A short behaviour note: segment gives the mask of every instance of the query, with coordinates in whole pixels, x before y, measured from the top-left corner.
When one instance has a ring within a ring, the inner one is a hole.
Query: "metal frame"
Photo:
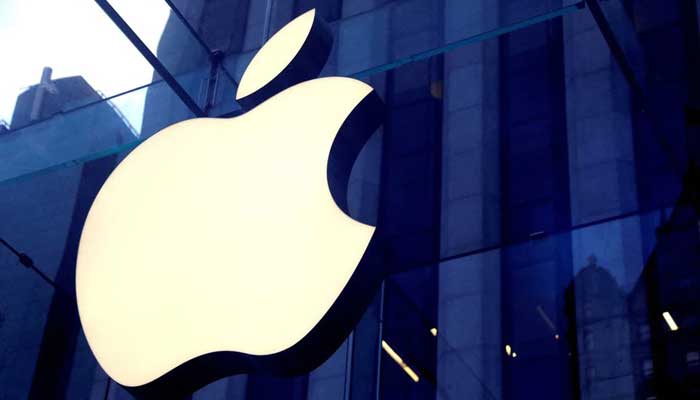
[[[156,72],[157,72],[191,112],[197,117],[204,117],[206,114],[180,84],[170,72],[151,50],[146,45],[135,32],[107,0],[94,0],[97,4],[114,23],[117,27],[152,66]]]

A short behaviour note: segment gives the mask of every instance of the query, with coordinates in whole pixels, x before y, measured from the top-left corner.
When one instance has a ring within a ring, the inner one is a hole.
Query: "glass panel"
[[[289,378],[243,375],[214,382],[191,396],[195,399],[439,399],[483,398],[490,399],[696,398],[700,392],[698,362],[700,237],[696,177],[687,171],[683,153],[691,146],[682,137],[690,132],[680,108],[685,100],[679,89],[693,80],[691,65],[672,44],[662,51],[663,40],[654,35],[676,31],[681,20],[649,13],[650,25],[633,24],[649,75],[663,80],[647,79],[655,108],[643,110],[590,12],[582,11],[362,77],[377,90],[387,105],[386,124],[368,141],[350,177],[349,206],[351,214],[381,224],[389,247],[386,268],[391,274],[351,336],[325,364],[310,374]],[[0,238],[27,255],[59,288],[55,290],[2,244],[0,253],[0,396],[15,398],[131,398],[99,369],[82,335],[73,300],[75,257],[85,215],[104,179],[131,147],[166,125],[193,117],[167,86],[161,82],[136,90],[148,93],[130,101],[129,93],[110,99],[129,122],[98,96],[88,105],[0,135],[0,173],[6,173],[0,184]],[[356,68],[364,47],[346,44],[327,71]],[[352,8],[355,19],[384,8],[415,2],[347,2],[342,3],[343,14]],[[213,111],[228,112],[236,82],[229,81],[216,92]],[[650,61],[665,54],[684,65],[682,74],[672,65],[650,66]],[[660,136],[649,116],[653,111],[666,128]],[[363,27],[380,39],[387,31]],[[92,135],[95,125],[116,127]],[[667,139],[675,150],[668,152],[658,140]],[[337,16],[337,8],[329,7],[324,13]],[[268,2],[249,2],[252,9]],[[427,37],[436,28],[426,24]]]
[[[210,57],[210,51],[194,32],[173,12],[165,1],[159,0],[122,0],[108,2],[139,37],[195,102],[204,110],[207,102],[207,93],[210,74],[212,67]]]
[[[477,0],[465,1],[404,0],[382,1],[346,0],[293,2],[276,0],[251,2],[247,11],[248,15],[246,33],[240,54],[227,56],[227,64],[238,80],[257,48],[270,36],[295,16],[313,7],[318,7],[320,12],[331,24],[335,37],[335,42],[331,60],[333,74],[346,75],[367,75],[411,61],[417,56],[426,57],[423,53],[457,45],[464,41],[476,41],[560,15],[576,12],[582,1],[570,6],[546,0],[497,2]],[[231,0],[227,4],[237,4],[236,0]]]
[[[697,310],[686,306],[697,298],[693,269],[684,266],[697,265],[698,221],[691,208],[680,205],[673,214],[668,209],[623,218],[527,242],[399,273],[387,278],[384,295],[380,386],[381,398],[528,398],[535,389],[544,398],[575,398],[575,390],[620,391],[629,394],[655,394],[653,379],[658,354],[651,351],[651,340],[662,340],[669,356],[694,348],[693,328],[697,323]],[[74,348],[68,381],[42,381],[41,389],[50,387],[49,382],[71,396],[82,397],[90,393],[111,393],[108,398],[128,398],[124,390],[109,382],[96,364],[75,321],[68,318],[62,300],[72,289],[72,273],[80,226],[92,198],[119,156],[49,172],[33,179],[3,184],[3,221],[8,229],[2,238],[21,251],[29,253],[38,268],[55,281],[60,291],[55,291],[30,270],[21,267],[16,258],[3,249],[2,290],[6,295],[2,310],[4,354],[1,360],[7,365],[40,368],[34,363],[65,362],[65,345]],[[345,343],[327,363],[308,376],[307,393],[328,393],[323,398],[343,399],[349,348]],[[244,375],[219,381],[198,392],[193,398],[206,400],[225,394],[241,400],[252,383]],[[12,373],[18,368],[2,368],[3,392],[11,398],[22,398],[32,387],[32,375]],[[49,341],[44,332],[53,318],[54,328],[75,335],[75,344]],[[671,331],[661,313],[668,309],[683,331]],[[620,383],[612,388],[601,387],[611,374],[623,371]],[[377,343],[357,343],[349,338],[365,357]],[[289,386],[277,380],[267,381],[271,391]],[[48,197],[51,205],[42,215],[35,213]],[[647,226],[662,228],[661,240]],[[34,375],[48,380],[56,371],[42,375]],[[398,364],[392,353],[402,358],[404,364]],[[686,347],[678,348],[676,342],[683,339]]]
[[[615,397],[647,398],[669,392],[682,398],[698,388],[690,381],[695,369],[688,365],[686,354],[697,347],[697,338],[689,339],[697,325],[697,311],[687,308],[699,295],[690,292],[696,287],[697,270],[675,263],[683,260],[696,266],[700,261],[692,248],[698,245],[697,215],[682,201],[672,214],[666,209],[619,219],[528,242],[458,258],[434,267],[427,267],[396,274],[387,280],[388,295],[384,304],[384,339],[420,379],[416,381],[387,354],[382,359],[382,398],[443,399],[463,398],[530,399],[533,393],[544,399]],[[673,330],[663,310],[670,310],[674,322],[681,320],[686,325]],[[650,224],[664,231],[658,236],[643,227]],[[671,255],[669,244],[679,241],[675,248],[684,254]]]
[[[56,169],[85,162],[132,148],[143,139],[156,131],[175,122],[193,117],[165,83],[161,81],[110,99],[102,99],[80,76],[55,80],[55,84],[63,89],[50,99],[57,112],[50,118],[32,123],[18,129],[12,129],[0,135],[0,181],[7,181],[22,177],[27,178],[46,169]],[[154,94],[158,94],[160,104],[169,106],[157,114],[143,113],[144,97],[147,107]],[[71,109],[71,92],[89,96],[91,102],[63,113],[62,108]],[[19,119],[32,111],[20,98],[14,113]],[[39,89],[33,87],[26,93],[32,93]]]
[[[71,1],[8,0],[0,3],[0,38],[3,54],[3,72],[0,77],[0,120],[6,121],[10,129],[18,129],[25,125],[48,118],[57,112],[66,111],[95,101],[94,91],[102,97],[115,95],[152,82],[153,69],[95,3],[89,1],[78,4]],[[154,16],[146,11],[142,16],[147,19]],[[135,126],[139,125],[135,119],[130,122]],[[146,92],[139,92],[142,99]]]
[[[140,4],[128,2],[114,2],[113,6],[171,72],[194,100],[211,115],[234,113],[241,108],[234,101],[237,84],[228,71],[242,72],[240,63],[231,64],[231,56],[224,59],[224,67],[212,70],[207,49],[196,35],[174,13],[170,13],[159,37],[167,9],[167,4],[153,1],[147,2],[143,12]],[[167,121],[176,121],[186,118],[182,105],[172,95],[170,90],[161,85],[134,93],[114,101],[115,105],[128,97],[131,101],[124,107],[118,106],[115,110],[125,115],[137,132],[146,132],[140,137],[145,138],[165,126]],[[353,57],[360,53],[354,46],[345,46],[339,39],[344,33],[337,31],[335,49],[325,73],[342,74],[350,73],[337,66],[351,65]],[[376,10],[355,11],[350,19],[373,15],[377,12],[404,15],[415,7],[427,7],[427,3],[422,5],[414,1],[396,2],[379,3]],[[30,102],[44,92],[42,85],[37,85],[17,99],[28,109]],[[56,100],[64,112],[86,102],[83,95],[77,103],[73,99],[69,102],[61,98]],[[83,153],[74,150],[73,162],[95,157],[95,152]],[[261,2],[250,5],[249,18],[256,14]],[[193,28],[205,32],[216,27],[194,26]],[[282,13],[280,5],[270,5],[275,13]],[[383,29],[371,30],[374,37],[382,33]],[[424,27],[429,31],[437,29],[430,23]],[[440,13],[434,10],[430,18],[438,18]],[[102,23],[113,26],[112,21],[102,19]],[[246,35],[251,35],[255,30],[249,26]],[[338,30],[343,20],[338,20],[335,25]],[[368,22],[357,22],[358,26],[367,26]],[[36,165],[46,167],[54,164],[38,163]],[[20,125],[10,124],[11,131]],[[290,18],[280,20],[281,26]],[[195,7],[186,11],[192,13],[196,11]],[[204,34],[201,39],[206,40],[208,35]],[[145,96],[144,103],[141,107],[141,99]],[[45,110],[45,115],[50,116],[49,110]],[[255,48],[247,54],[252,56]],[[104,147],[98,150],[105,151],[109,150]],[[344,54],[351,58],[343,59]],[[23,119],[19,114],[17,121]]]

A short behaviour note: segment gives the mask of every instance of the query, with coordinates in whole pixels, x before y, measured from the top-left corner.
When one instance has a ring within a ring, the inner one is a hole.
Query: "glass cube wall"
[[[234,117],[242,112],[233,97],[244,69],[262,43],[294,17],[314,7],[334,30],[334,46],[323,76],[352,76],[373,85],[387,105],[385,122],[364,147],[352,173],[348,194],[352,216],[381,225],[392,255],[386,260],[389,276],[347,341],[319,368],[304,376],[236,375],[213,383],[192,394],[191,399],[493,399],[700,399],[700,8],[696,0],[164,0],[29,1],[9,0],[0,3],[0,44],[4,54],[0,75],[0,399],[131,399],[131,395],[103,373],[88,347],[80,325],[75,302],[75,263],[79,238],[88,209],[104,180],[129,151],[165,126],[194,117]]]

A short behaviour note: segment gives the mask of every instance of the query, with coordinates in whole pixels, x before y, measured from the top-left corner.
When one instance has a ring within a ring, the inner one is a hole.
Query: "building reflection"
[[[596,255],[590,255],[584,268],[576,274],[573,283],[575,305],[569,309],[575,310],[575,315],[569,317],[575,320],[576,327],[574,344],[578,360],[578,371],[581,399],[602,399],[614,397],[631,398],[634,392],[634,385],[631,355],[631,338],[629,316],[626,304],[626,297],[622,289],[611,273],[604,266],[598,265]]]
[[[700,235],[698,220],[698,192],[696,176],[690,173],[686,179],[684,190],[676,206],[670,214],[662,210],[656,233],[656,246],[649,257],[639,278],[627,294],[606,266],[599,264],[595,254],[589,256],[585,267],[578,272],[567,290],[567,315],[570,320],[569,345],[572,373],[577,376],[581,399],[631,398],[638,399],[688,399],[700,397],[700,349],[697,339],[700,334],[700,319],[698,314],[700,301]]]
[[[662,221],[656,231],[657,245],[647,262],[641,278],[628,297],[629,309],[635,323],[637,349],[643,345],[648,347],[647,352],[639,351],[635,360],[636,382],[640,392],[649,397],[681,399],[700,398],[700,344],[697,339],[700,335],[700,236],[698,228],[700,204],[699,171],[691,169],[686,177],[684,189],[676,206],[667,218],[662,213]]]

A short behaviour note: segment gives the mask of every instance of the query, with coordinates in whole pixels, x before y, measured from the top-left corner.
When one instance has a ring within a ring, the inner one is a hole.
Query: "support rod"
[[[151,65],[159,75],[170,87],[190,111],[197,117],[204,117],[205,113],[203,111],[163,64],[158,60],[157,56],[153,53],[126,22],[110,4],[107,0],[94,0],[105,13]]]

